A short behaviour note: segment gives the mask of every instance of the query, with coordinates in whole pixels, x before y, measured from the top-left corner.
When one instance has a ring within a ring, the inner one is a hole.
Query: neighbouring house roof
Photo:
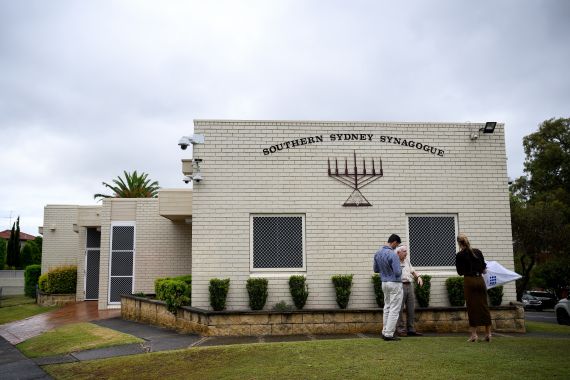
[[[36,237],[32,235],[22,232],[20,232],[20,241],[25,241],[34,240]],[[11,230],[5,230],[1,232],[0,233],[0,239],[4,239],[7,240],[10,238]]]

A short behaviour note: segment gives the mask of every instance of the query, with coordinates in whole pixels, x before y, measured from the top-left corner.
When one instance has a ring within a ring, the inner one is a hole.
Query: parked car
[[[533,309],[538,311],[542,311],[543,308],[542,301],[540,300],[536,297],[529,294],[523,294],[522,299],[523,306],[525,310]]]
[[[559,324],[570,325],[570,302],[568,298],[564,298],[566,299],[561,299],[555,306],[555,311],[557,319],[557,320]]]
[[[557,299],[556,295],[550,292],[546,291],[527,291],[526,293],[538,298],[538,299],[542,301],[542,304],[543,308],[554,308],[558,300]]]

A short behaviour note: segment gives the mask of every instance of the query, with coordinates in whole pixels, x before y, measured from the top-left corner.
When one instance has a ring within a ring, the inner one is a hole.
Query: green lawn
[[[17,348],[28,357],[50,356],[97,348],[133,343],[139,343],[144,341],[131,335],[130,335],[89,323],[74,323],[47,332],[18,344]]]
[[[7,296],[2,298],[0,305],[0,324],[3,324],[23,319],[38,314],[53,310],[58,307],[42,307],[35,304],[35,299],[22,296]]]
[[[76,363],[46,366],[45,370],[56,379],[122,379],[135,377],[139,380],[163,378],[176,379],[377,379],[409,378],[414,379],[470,379],[493,378],[515,379],[568,378],[568,372],[564,365],[554,365],[556,358],[562,358],[568,350],[570,339],[560,338],[497,337],[493,342],[466,343],[466,337],[423,337],[403,339],[399,342],[385,342],[380,339],[355,339],[207,347],[200,347],[183,350],[139,355]]]
[[[527,332],[532,333],[554,333],[559,334],[566,335],[570,338],[570,326],[566,325],[561,325],[549,323],[526,321],[525,323]]]

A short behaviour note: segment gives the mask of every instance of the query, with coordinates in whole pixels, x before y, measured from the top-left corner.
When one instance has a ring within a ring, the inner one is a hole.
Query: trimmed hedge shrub
[[[179,281],[183,282],[189,286],[190,286],[190,296],[191,298],[191,293],[192,275],[185,275],[181,276],[175,277],[160,278],[156,278],[154,286],[156,299],[163,300],[165,296],[163,292],[163,288],[161,285],[162,282],[166,280],[172,280]]]
[[[373,274],[371,278],[371,282],[373,283],[376,302],[378,306],[378,307],[383,308],[384,306],[384,296],[382,288],[382,283],[381,278],[379,274]]]
[[[268,280],[265,278],[249,278],[246,283],[246,287],[249,297],[249,305],[252,310],[262,310],[265,305],[267,299],[268,293]]]
[[[163,283],[171,279],[169,278],[157,278],[155,281],[154,286],[155,292],[155,296],[157,300],[164,300],[165,298],[165,288],[163,285]]]
[[[337,303],[341,309],[346,309],[347,305],[348,305],[351,292],[351,290],[353,275],[335,275],[331,278],[335,288],[336,298]]]
[[[164,301],[167,305],[167,309],[172,313],[175,314],[180,306],[191,306],[191,295],[192,289],[191,282],[192,278],[190,274],[182,276],[171,278],[159,278],[155,280],[155,293],[156,299]]]
[[[189,275],[186,275],[178,276],[171,279],[182,281],[190,285],[192,284],[192,276],[190,273]]]
[[[294,306],[292,305],[287,304],[286,301],[281,301],[277,303],[276,303],[272,309],[273,311],[282,312],[288,312],[294,310]]]
[[[309,293],[309,289],[307,283],[306,285],[306,280],[305,276],[299,275],[294,275],[289,277],[289,287],[292,298],[296,308],[301,310],[305,306]]]
[[[35,265],[30,265],[25,268],[24,276],[25,282],[25,286],[24,290],[27,297],[36,298],[36,286],[38,283],[39,278],[41,274],[41,265]]]
[[[489,294],[490,305],[493,306],[500,306],[502,302],[503,294],[503,286],[497,286],[495,287],[487,290],[488,296]]]
[[[423,281],[423,285],[421,288],[417,282],[415,284],[415,292],[416,298],[420,307],[428,307],[430,298],[431,286],[431,276],[427,275],[422,275],[420,276]]]
[[[464,281],[463,277],[458,276],[454,277],[451,277],[446,280],[445,284],[447,289],[448,297],[451,306],[464,306],[465,302],[464,291]]]
[[[163,298],[162,299],[166,304],[167,309],[172,313],[176,315],[179,307],[191,304],[191,286],[184,282],[179,280],[173,279],[166,279],[160,282],[161,293]]]
[[[76,293],[77,275],[77,266],[67,265],[65,266],[57,267],[53,269],[41,276],[38,282],[41,291],[48,294],[72,294]]]
[[[230,279],[222,279],[214,278],[210,280],[209,288],[210,304],[215,311],[221,311],[225,309],[226,305],[227,295],[229,290],[230,284]]]

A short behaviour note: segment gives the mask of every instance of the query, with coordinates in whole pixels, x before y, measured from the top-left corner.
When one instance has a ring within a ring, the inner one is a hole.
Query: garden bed
[[[190,307],[180,307],[176,316],[168,311],[164,302],[143,297],[122,294],[121,301],[121,318],[169,328],[188,333],[195,333],[205,336],[246,336],[269,335],[322,334],[380,333],[382,328],[382,308],[367,309],[313,309],[289,311],[212,311]],[[422,332],[469,332],[466,307],[429,307],[416,309],[416,328]],[[521,304],[512,304],[508,306],[491,307],[493,331],[525,333],[524,312]]]

